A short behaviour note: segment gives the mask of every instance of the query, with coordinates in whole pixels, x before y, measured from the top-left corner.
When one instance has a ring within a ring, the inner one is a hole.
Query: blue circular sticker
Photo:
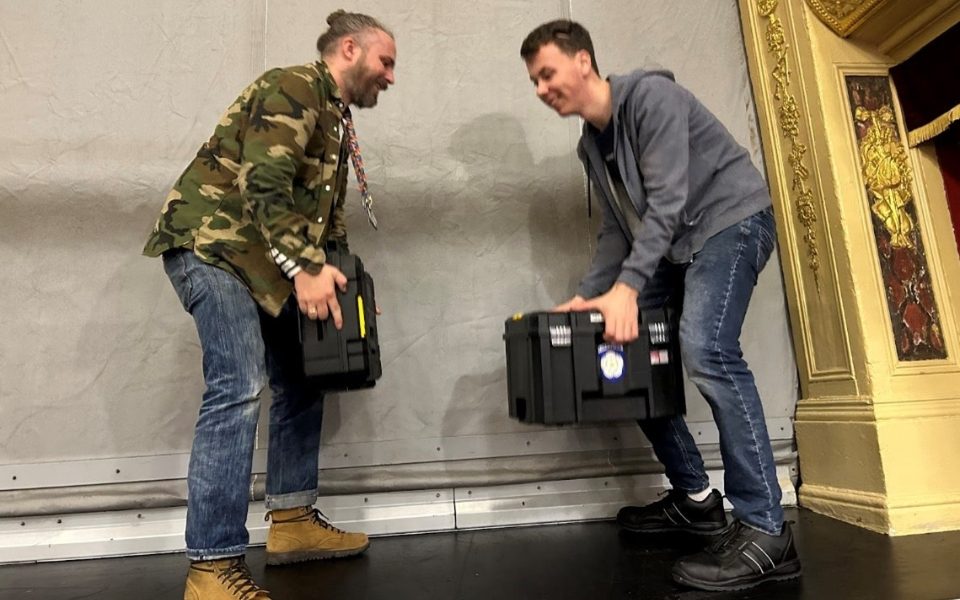
[[[623,355],[623,348],[619,345],[602,344],[597,348],[600,371],[602,375],[607,381],[614,382],[620,380],[623,375],[625,362]]]

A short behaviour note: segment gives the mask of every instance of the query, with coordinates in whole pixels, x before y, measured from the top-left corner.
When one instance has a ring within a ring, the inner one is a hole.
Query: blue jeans
[[[260,408],[260,395],[268,377],[272,395],[270,411],[266,490],[267,510],[313,505],[317,498],[318,460],[323,407],[322,394],[310,389],[303,378],[296,321],[297,304],[291,299],[277,318],[264,314],[240,280],[223,269],[205,263],[188,250],[172,250],[163,255],[164,268],[186,311],[193,317],[200,340],[206,389],[202,397],[189,465],[186,533],[187,557],[191,560],[211,560],[243,554],[250,538],[245,526],[251,494],[251,468]]]
[[[753,375],[743,359],[739,339],[747,308],[759,274],[770,257],[775,241],[775,229],[772,210],[767,208],[710,238],[691,263],[679,265],[663,261],[643,291],[639,302],[643,307],[660,306],[669,301],[682,307],[679,332],[682,358],[688,376],[708,402],[719,431],[721,455],[725,471],[725,495],[733,506],[733,516],[754,528],[770,534],[779,534],[783,521],[781,494],[762,406]],[[683,418],[678,417],[639,421],[674,489],[696,492],[710,486],[701,456]]]

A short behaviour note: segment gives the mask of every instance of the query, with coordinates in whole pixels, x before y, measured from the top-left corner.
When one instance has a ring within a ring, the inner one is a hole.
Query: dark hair
[[[340,8],[327,17],[329,29],[320,36],[317,41],[317,48],[321,55],[329,54],[336,43],[345,36],[358,34],[370,30],[379,30],[394,38],[394,34],[376,19],[367,15],[358,13],[348,13]]]
[[[520,53],[523,59],[528,62],[536,55],[543,46],[549,43],[555,44],[561,51],[569,56],[574,56],[579,50],[586,50],[590,56],[593,69],[599,75],[595,53],[589,32],[579,23],[565,19],[561,19],[542,24],[529,33],[521,45]]]

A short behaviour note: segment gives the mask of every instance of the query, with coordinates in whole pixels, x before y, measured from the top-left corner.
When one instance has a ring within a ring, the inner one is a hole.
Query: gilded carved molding
[[[842,37],[847,37],[862,23],[865,16],[873,9],[887,0],[807,0],[807,3],[820,20],[833,30],[836,34]]]
[[[796,217],[805,230],[803,237],[807,253],[807,265],[812,272],[819,292],[820,288],[819,268],[820,266],[818,244],[815,226],[818,220],[812,188],[807,184],[811,173],[805,159],[809,148],[800,141],[800,127],[801,117],[796,98],[790,90],[791,76],[787,54],[788,46],[782,21],[774,14],[780,0],[758,0],[758,13],[767,20],[765,36],[768,51],[774,58],[774,67],[771,74],[774,81],[774,89],[773,96],[777,103],[779,124],[782,135],[790,142],[791,149],[788,158],[792,175],[791,189],[795,196]]]
[[[871,210],[882,223],[890,236],[890,244],[896,248],[915,248],[911,235],[915,226],[907,206],[912,200],[911,185],[913,177],[905,149],[896,137],[896,122],[892,107],[884,105],[874,111],[858,105],[854,114],[855,122],[861,125],[867,132],[859,142],[859,151],[865,183],[871,198]]]

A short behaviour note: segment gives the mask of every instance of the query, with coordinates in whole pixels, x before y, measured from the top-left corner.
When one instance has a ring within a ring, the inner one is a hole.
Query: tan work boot
[[[254,582],[242,556],[218,560],[193,562],[190,567],[187,579],[184,600],[270,600],[270,594],[261,588]]]
[[[266,544],[268,565],[278,565],[320,559],[345,557],[360,554],[368,548],[369,542],[367,534],[346,532],[335,527],[323,519],[319,511],[311,507],[300,507],[292,509],[275,510],[268,513],[266,518],[272,520]]]

